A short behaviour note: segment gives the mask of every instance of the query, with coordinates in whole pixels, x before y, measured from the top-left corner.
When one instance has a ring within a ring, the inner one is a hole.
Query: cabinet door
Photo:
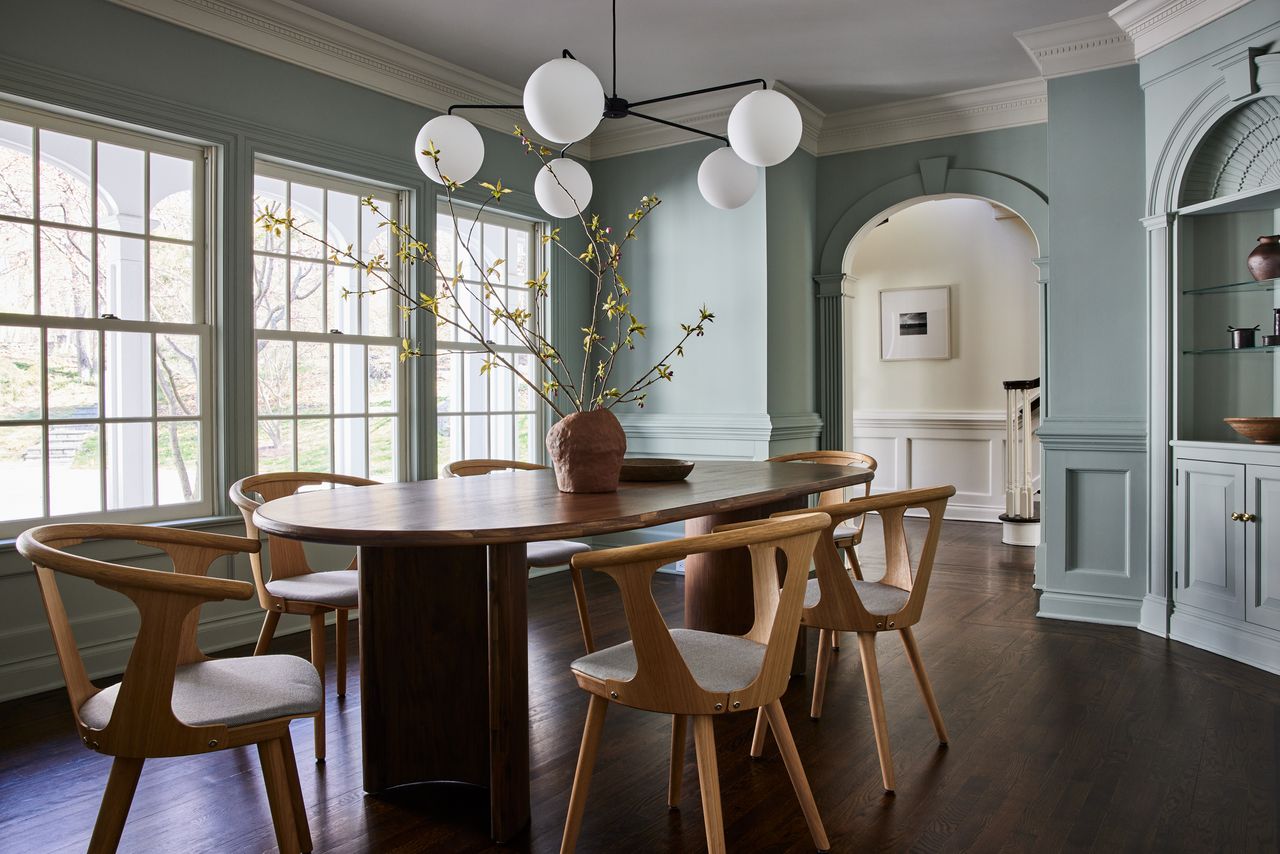
[[[1239,620],[1244,619],[1245,605],[1244,583],[1246,523],[1231,520],[1231,514],[1245,511],[1245,469],[1244,465],[1192,460],[1177,460],[1176,471],[1174,534],[1175,605],[1189,605]]]
[[[1257,624],[1280,630],[1280,467],[1249,465],[1246,469],[1247,495],[1247,512],[1257,518],[1243,526],[1246,530],[1246,620]]]

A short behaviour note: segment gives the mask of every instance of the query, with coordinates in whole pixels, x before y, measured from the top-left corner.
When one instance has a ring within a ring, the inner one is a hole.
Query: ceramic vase
[[[626,449],[626,436],[616,417],[607,409],[596,409],[591,411],[571,413],[552,426],[546,437],[546,447],[553,466],[560,491],[568,493],[606,493],[617,491],[622,462]]]

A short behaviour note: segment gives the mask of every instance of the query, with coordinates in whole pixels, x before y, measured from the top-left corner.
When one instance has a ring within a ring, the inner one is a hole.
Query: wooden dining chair
[[[588,653],[594,650],[585,591],[581,571],[571,564],[571,558],[576,554],[590,551],[590,546],[580,542],[564,540],[527,542],[527,563],[530,569],[562,566],[569,564],[575,602],[583,632],[584,643]],[[546,470],[547,466],[523,461],[492,459],[457,460],[442,467],[441,472],[444,477],[461,477],[487,475],[496,472],[516,470],[521,471]]]
[[[304,659],[289,655],[210,659],[196,645],[200,607],[207,602],[251,599],[252,584],[205,575],[216,558],[237,553],[258,553],[259,541],[209,533],[147,526],[108,524],[56,524],[29,529],[17,541],[17,550],[33,564],[80,738],[88,749],[114,758],[88,850],[92,854],[116,851],[145,759],[200,754],[253,744],[257,746],[278,845],[283,854],[313,850],[289,729],[290,720],[322,714],[323,688],[313,668]],[[140,624],[121,683],[101,690],[89,681],[59,589],[56,572],[76,576],[127,596],[139,612]],[[175,572],[128,567],[72,554],[63,549],[90,540],[130,540],[168,553]]]
[[[714,854],[726,851],[713,728],[716,715],[757,709],[770,721],[816,848],[825,852],[830,846],[779,700],[788,683],[810,563],[817,541],[832,523],[825,513],[809,512],[783,519],[759,520],[718,527],[713,533],[660,543],[625,547],[576,555],[572,560],[576,568],[604,571],[619,586],[631,640],[581,657],[570,665],[579,685],[591,696],[560,850],[573,852],[582,823],[588,789],[608,704],[614,703],[673,716],[668,806],[679,806],[687,721],[692,720],[708,850]],[[746,547],[751,555],[755,616],[752,628],[743,637],[667,627],[650,589],[657,568],[691,554],[713,552]]]
[[[860,452],[819,450],[800,452],[772,457],[766,462],[801,462],[815,464],[854,466],[870,469],[874,478],[878,463],[873,456]],[[838,525],[834,533],[836,548],[843,552],[856,579],[861,580],[862,576],[856,548],[862,541],[865,522],[865,514],[847,519]],[[844,502],[848,497],[844,487],[819,493],[817,505],[819,509]],[[833,631],[830,635],[830,646],[837,651],[840,647],[840,633]],[[872,480],[868,480],[862,486],[864,496],[870,496]]]
[[[874,511],[882,518],[886,571],[882,581],[870,582],[853,577],[837,553],[833,537],[823,538],[814,554],[816,577],[807,582],[802,624],[820,629],[811,716],[820,719],[831,652],[827,637],[831,631],[856,632],[885,791],[894,791],[894,776],[887,725],[875,650],[876,634],[891,631],[899,634],[940,743],[948,744],[947,733],[911,628],[921,619],[947,500],[957,492],[952,485],[888,493],[823,507],[834,531],[843,520]],[[930,519],[920,555],[913,572],[904,523],[906,510],[922,507]],[[750,755],[760,757],[769,720],[759,715]],[[806,511],[775,514],[775,518],[786,518]]]
[[[306,615],[310,620],[311,659],[323,686],[325,678],[325,618],[329,612],[335,612],[337,697],[345,698],[347,681],[347,619],[349,610],[358,607],[358,577],[354,560],[345,570],[316,571],[309,564],[301,541],[268,535],[269,576],[264,570],[260,554],[254,551],[250,556],[254,582],[260,605],[267,612],[255,649],[255,655],[265,654],[274,635],[282,614]],[[261,539],[261,533],[253,521],[253,513],[262,503],[295,494],[301,489],[311,487],[331,488],[376,485],[377,481],[354,476],[324,473],[283,472],[254,475],[237,480],[229,489],[229,496],[242,513],[248,538]],[[324,762],[326,755],[324,714],[316,716],[314,737],[316,762]]]

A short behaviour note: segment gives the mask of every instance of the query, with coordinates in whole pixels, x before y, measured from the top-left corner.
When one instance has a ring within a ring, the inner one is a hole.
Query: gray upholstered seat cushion
[[[879,582],[871,582],[852,579],[855,590],[864,608],[872,615],[889,615],[898,613],[906,604],[910,595],[909,591]],[[806,609],[815,606],[821,597],[817,578],[813,578],[808,581],[804,605]]]
[[[842,522],[834,528],[833,537],[838,545],[843,545],[860,533],[858,527],[860,517],[856,517]]]
[[[192,726],[219,724],[235,726],[287,716],[311,714],[321,709],[323,694],[318,674],[311,663],[300,657],[288,655],[260,656],[211,660],[177,667],[172,698],[172,708],[179,721]],[[88,700],[80,707],[80,717],[88,727],[103,729],[110,719],[120,688],[118,684],[105,689]]]
[[[589,551],[591,547],[584,543],[562,540],[531,542],[527,544],[527,562],[530,567],[548,567],[568,564],[574,554]]]
[[[756,679],[761,668],[766,647],[756,642],[738,637],[685,629],[672,629],[671,634],[695,681],[705,690],[713,692],[730,692],[744,688]],[[595,679],[625,681],[635,676],[637,666],[633,644],[629,641],[576,659],[570,666],[573,670]]]
[[[267,590],[271,595],[290,600],[328,605],[343,608],[355,608],[358,604],[358,572],[346,570],[336,571],[315,572],[287,578],[269,581],[266,585]]]

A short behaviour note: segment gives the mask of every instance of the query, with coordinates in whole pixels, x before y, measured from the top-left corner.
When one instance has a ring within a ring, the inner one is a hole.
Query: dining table
[[[789,462],[698,461],[686,480],[671,482],[624,482],[611,494],[560,493],[552,469],[303,492],[264,503],[254,513],[255,524],[266,534],[310,542],[358,547],[363,787],[374,794],[405,784],[448,781],[488,788],[491,838],[504,843],[525,830],[530,818],[530,766],[526,544],[542,540],[581,539],[684,521],[687,536],[706,533],[716,526],[806,507],[812,494],[867,483],[873,474],[866,468]],[[684,619],[686,628],[735,634],[749,631],[754,614],[749,555],[746,549],[689,556],[684,562]]]

